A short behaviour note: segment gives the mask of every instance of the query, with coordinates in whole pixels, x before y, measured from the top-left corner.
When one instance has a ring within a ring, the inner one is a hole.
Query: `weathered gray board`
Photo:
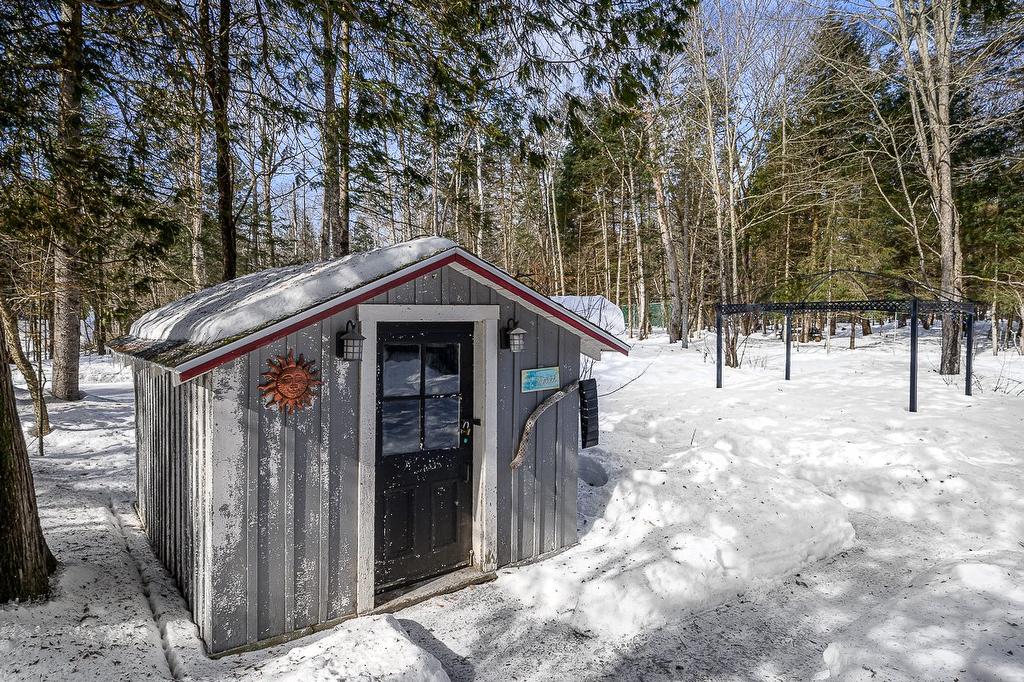
[[[208,605],[210,565],[209,545],[211,519],[209,512],[209,479],[211,443],[209,412],[211,392],[209,374],[181,386],[172,386],[171,374],[147,362],[133,361],[136,404],[137,462],[137,505],[139,516],[147,530],[156,554],[175,577],[200,627],[210,619]]]
[[[184,385],[173,387],[169,373],[137,360],[136,387],[140,514],[158,556],[177,579],[211,653],[228,650],[352,614],[356,604],[358,366],[334,357],[334,338],[357,313],[353,308],[234,360]],[[579,338],[448,266],[393,289],[370,302],[377,304],[499,304],[502,326],[511,317],[529,332],[524,352],[498,351],[498,511],[498,566],[529,559],[576,542],[578,399],[575,393],[541,416],[524,464],[514,472],[509,467],[524,421],[549,392],[520,393],[520,370],[559,365],[563,386],[579,377]],[[324,382],[312,407],[291,416],[264,407],[258,388],[268,358],[289,350],[315,360]]]

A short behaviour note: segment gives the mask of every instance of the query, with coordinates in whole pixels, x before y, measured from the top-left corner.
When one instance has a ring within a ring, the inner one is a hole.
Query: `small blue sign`
[[[560,389],[559,367],[551,367],[521,370],[521,393]]]

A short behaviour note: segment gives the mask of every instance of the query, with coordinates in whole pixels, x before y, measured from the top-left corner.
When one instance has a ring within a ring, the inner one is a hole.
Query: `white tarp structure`
[[[591,296],[551,296],[550,298],[564,307],[614,335],[622,337],[626,335],[626,327],[624,317],[621,309],[608,299],[599,295]]]

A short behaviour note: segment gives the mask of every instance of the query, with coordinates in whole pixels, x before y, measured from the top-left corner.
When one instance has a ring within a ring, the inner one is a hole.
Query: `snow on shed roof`
[[[129,335],[109,343],[113,351],[157,363],[173,370],[181,381],[200,375],[229,360],[440,267],[450,265],[489,286],[500,288],[530,308],[582,337],[581,350],[596,357],[602,349],[627,353],[630,346],[599,326],[557,304],[492,265],[458,247],[456,243],[440,237],[423,237],[399,244],[328,261],[277,268],[247,275],[197,292],[145,314],[131,326]]]
[[[143,315],[131,326],[130,333],[135,338],[149,340],[180,340],[199,345],[211,345],[264,327],[273,322],[303,311],[429,257],[457,246],[453,241],[439,237],[427,237],[327,261],[270,269],[240,277],[194,293]]]

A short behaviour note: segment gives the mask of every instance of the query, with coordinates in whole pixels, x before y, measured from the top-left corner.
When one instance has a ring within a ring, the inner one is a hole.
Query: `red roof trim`
[[[273,332],[255,338],[240,346],[181,372],[178,377],[182,383],[265,345],[368,300],[428,273],[450,264],[457,263],[562,321],[576,330],[601,343],[615,348],[619,353],[628,354],[629,346],[612,335],[599,333],[574,318],[563,308],[545,300],[508,276],[500,275],[456,250],[447,256],[420,266],[409,266],[408,270],[392,280],[372,288],[309,317],[304,318]]]
[[[498,274],[461,254],[457,253],[455,257],[456,262],[491,282],[500,286],[548,313],[560,319],[577,330],[603,344],[611,346],[623,354],[628,354],[629,347],[619,339],[609,334],[598,334],[592,329],[567,314],[567,310],[563,307],[548,301],[517,282],[510,277],[503,277]]]

